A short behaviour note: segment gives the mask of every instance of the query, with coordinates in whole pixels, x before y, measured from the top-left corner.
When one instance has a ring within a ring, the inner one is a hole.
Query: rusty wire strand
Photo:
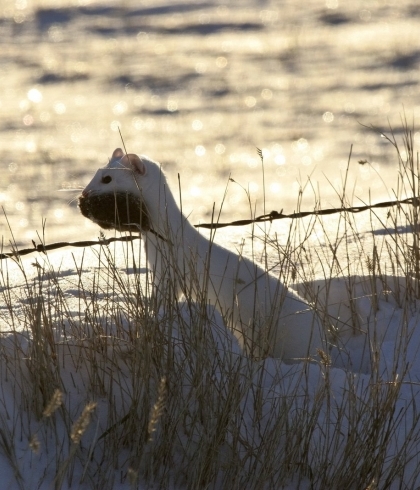
[[[255,223],[271,222],[280,219],[298,219],[313,215],[317,216],[328,215],[342,212],[357,213],[376,208],[382,208],[398,206],[402,204],[406,204],[416,206],[420,205],[420,197],[411,197],[401,200],[397,200],[387,201],[369,205],[346,207],[321,209],[312,211],[304,211],[285,214],[281,211],[272,211],[268,214],[262,215],[252,219],[246,219],[223,223],[216,222],[199,224],[193,225],[197,228],[216,229],[231,226],[243,226]],[[38,252],[44,253],[48,251],[69,246],[72,247],[88,247],[96,245],[108,245],[113,242],[119,241],[124,242],[130,242],[141,238],[141,236],[133,236],[128,236],[105,238],[95,241],[89,240],[73,242],[58,242],[47,245],[41,243],[37,245],[33,240],[34,247],[0,254],[0,260],[18,256],[23,256],[31,253]],[[159,234],[158,236],[163,239]]]

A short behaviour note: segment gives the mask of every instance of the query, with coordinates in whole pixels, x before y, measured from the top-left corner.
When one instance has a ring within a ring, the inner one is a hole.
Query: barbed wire
[[[284,219],[298,219],[310,216],[318,216],[335,214],[340,212],[357,213],[376,208],[396,207],[402,204],[406,204],[416,206],[420,206],[420,197],[413,197],[400,200],[391,200],[369,205],[347,207],[320,209],[312,211],[302,211],[284,215],[283,211],[272,211],[268,214],[262,215],[252,219],[237,220],[225,223],[216,222],[210,223],[204,223],[193,225],[197,228],[216,229],[231,226],[243,226],[255,223],[271,222],[275,220]],[[0,260],[27,255],[36,252],[45,253],[48,251],[66,247],[88,247],[96,245],[108,245],[113,242],[130,242],[136,240],[141,239],[141,236],[130,236],[103,238],[96,241],[92,240],[79,241],[75,242],[58,242],[46,245],[41,243],[37,245],[33,240],[32,242],[34,247],[20,250],[14,250],[9,253],[0,253]]]
[[[92,241],[86,240],[87,241],[67,242],[58,242],[47,245],[41,243],[37,245],[33,240],[33,248],[29,248],[20,250],[15,250],[9,253],[0,253],[0,260],[14,257],[27,255],[36,252],[45,253],[48,251],[69,246],[74,247],[87,247],[97,245],[108,245],[113,242],[119,241],[124,242],[130,242],[136,240],[141,239],[141,236],[124,236],[118,237],[104,238],[96,241]]]
[[[420,204],[420,198],[416,197],[413,197],[402,200],[397,200],[387,201],[370,205],[346,207],[323,209],[308,211],[295,212],[290,214],[285,214],[282,212],[272,211],[268,214],[262,215],[253,219],[241,220],[234,221],[227,223],[218,223],[220,222],[199,224],[193,226],[209,229],[216,229],[231,226],[242,226],[254,223],[258,223],[288,218],[291,219],[297,219],[312,215],[327,215],[342,212],[359,213],[371,209],[376,208],[393,207],[402,204],[409,204],[419,206]]]

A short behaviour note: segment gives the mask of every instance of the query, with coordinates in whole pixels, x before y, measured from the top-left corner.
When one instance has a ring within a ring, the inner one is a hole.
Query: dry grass
[[[115,489],[120,483],[132,488],[281,488],[291,483],[293,488],[412,488],[419,482],[420,470],[412,467],[420,426],[416,403],[417,386],[408,379],[407,351],[412,333],[409,320],[420,290],[419,223],[418,208],[397,208],[383,215],[371,215],[372,224],[379,219],[388,234],[371,236],[368,241],[359,233],[355,216],[340,213],[334,237],[320,217],[292,222],[286,239],[254,229],[256,260],[260,251],[278,259],[276,264],[265,264],[287,282],[296,281],[324,320],[331,339],[341,340],[332,326],[331,317],[344,318],[349,342],[364,335],[368,340],[370,374],[358,374],[348,370],[334,369],[328,352],[320,352],[320,362],[288,366],[269,359],[257,363],[241,355],[232,336],[220,327],[220,315],[207,305],[204,292],[198,301],[177,302],[171,280],[177,280],[186,292],[191,285],[182,274],[171,275],[157,292],[143,268],[142,252],[129,243],[118,250],[125,261],[124,268],[115,259],[115,248],[104,246],[96,249],[97,266],[88,275],[83,260],[74,263],[75,272],[66,280],[64,271],[52,267],[47,256],[36,263],[36,273],[28,273],[28,264],[15,259],[24,281],[21,288],[11,287],[8,261],[1,264],[2,323],[10,327],[1,337],[0,453],[10,466],[11,488],[27,488],[29,469],[45,465],[29,477],[31,486]],[[380,348],[384,327],[380,323],[381,300],[401,307],[399,327],[401,334],[388,372],[381,370]],[[400,181],[396,197],[418,196],[418,160],[412,149],[412,131],[406,129],[404,153],[399,151]],[[344,306],[335,302],[337,284],[349,294]],[[357,305],[360,298],[369,300],[369,318],[363,317]],[[401,400],[401,392],[409,386],[413,398]],[[348,198],[345,180],[341,192],[343,206]],[[392,233],[406,226],[408,233]],[[346,355],[344,341],[340,351]],[[408,467],[412,476],[404,476]]]

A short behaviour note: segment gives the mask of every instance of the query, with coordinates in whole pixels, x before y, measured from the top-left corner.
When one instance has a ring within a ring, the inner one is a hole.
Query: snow
[[[104,395],[92,389],[89,364],[77,359],[81,343],[89,343],[89,330],[83,331],[84,340],[72,338],[69,322],[83,324],[83,316],[88,314],[87,304],[95,298],[99,307],[97,321],[101,322],[104,336],[122,336],[120,328],[128,332],[130,328],[124,305],[128,298],[112,294],[106,268],[105,253],[95,247],[87,250],[64,250],[27,259],[18,264],[11,260],[2,263],[2,301],[0,307],[0,319],[3,333],[0,347],[6,361],[1,364],[0,419],[1,431],[0,452],[0,472],[4,488],[50,488],[56,476],[57,466],[70,455],[65,442],[69,436],[68,424],[79,417],[87,401],[97,402],[92,421],[81,440],[85,452],[94,451],[106,426],[109,408]],[[236,447],[245,457],[250,447],[258,448],[280,420],[285,421],[284,408],[288,407],[290,424],[297,412],[316,411],[317,423],[313,426],[303,416],[301,420],[312,431],[309,440],[309,461],[320,453],[328,453],[331,460],[344,465],[351,459],[347,453],[349,433],[353,430],[369,433],[372,414],[365,414],[366,420],[351,420],[356,406],[371,406],[372,412],[378,408],[377,402],[395,398],[391,416],[383,428],[385,453],[377,456],[383,460],[382,484],[403,453],[405,465],[398,478],[392,481],[390,488],[414,488],[419,484],[418,469],[420,444],[417,407],[420,402],[420,324],[416,304],[409,310],[400,308],[387,298],[381,295],[371,334],[376,331],[378,338],[369,339],[378,346],[375,360],[368,354],[362,337],[356,337],[345,346],[353,367],[362,367],[362,371],[342,368],[343,359],[337,358],[331,368],[318,362],[285,364],[275,359],[249,361],[243,357],[234,337],[226,331],[219,313],[208,309],[205,344],[215,346],[207,354],[213,363],[214,384],[225,391],[230,381],[226,381],[227,366],[240,366],[236,380],[241,386],[240,410],[243,415],[240,424],[241,443]],[[38,427],[53,421],[35,414],[38,408],[35,391],[33,404],[26,406],[20,392],[22,379],[31,379],[31,353],[27,350],[34,333],[28,325],[28,306],[33,306],[37,289],[41,294],[53,321],[63,318],[62,305],[66,304],[68,324],[52,324],[52,331],[56,343],[55,354],[60,361],[58,372],[68,419],[57,416],[46,439],[41,439],[38,453],[29,447],[33,433],[44,434]],[[192,404],[196,403],[191,383],[199,363],[196,348],[186,349],[193,341],[194,304],[184,301],[178,304],[178,315],[165,332],[170,336],[178,364],[184,367],[179,383]],[[128,346],[119,352],[112,380],[108,379],[107,390],[112,390],[122,414],[126,413],[130,398],[127,366],[121,354],[132,355]],[[141,263],[136,272],[132,266],[127,267],[127,247],[120,244],[111,250],[119,276],[128,278],[140,277],[143,285],[148,270]],[[72,478],[60,480],[60,488],[90,488],[86,478],[79,484],[86,470],[81,462],[73,462]],[[361,317],[372,315],[372,301],[368,295],[360,293],[356,300],[356,308]],[[131,487],[118,466],[109,472],[113,488],[120,489]],[[312,488],[310,481],[297,474],[279,488]],[[188,437],[181,431],[178,435],[180,445],[199,444],[204,434],[197,433]],[[121,326],[117,326],[109,308],[110,300],[115,307],[121,306]],[[334,289],[334,304],[348,300],[344,287]],[[280,437],[272,457],[285,451],[284,442]],[[162,309],[156,321],[164,323],[168,317]],[[366,282],[359,278],[359,293],[366,290]],[[62,451],[52,450],[56,441],[62,441]],[[14,309],[10,312],[5,294],[10,296]],[[91,335],[98,335],[98,328],[93,321]],[[336,416],[340,431],[330,426]],[[111,358],[113,346],[111,341],[107,347]],[[124,377],[127,389],[120,389]],[[327,389],[330,396],[319,397]],[[57,301],[59,290],[64,300]],[[355,451],[361,442],[354,441]],[[371,371],[372,362],[378,367]],[[86,300],[87,291],[93,295]]]

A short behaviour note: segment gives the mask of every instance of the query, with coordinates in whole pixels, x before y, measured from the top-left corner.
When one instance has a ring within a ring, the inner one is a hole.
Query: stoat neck
[[[178,246],[182,244],[182,242],[195,241],[199,235],[198,231],[191,225],[181,211],[168,186],[165,183],[160,189],[159,201],[158,209],[154,208],[149,210],[151,217],[151,232],[156,237]]]
[[[167,188],[165,194],[158,202],[160,202],[159,210],[150,210],[151,222],[150,230],[144,233],[144,241],[147,261],[150,269],[154,272],[156,284],[161,288],[167,283],[168,278],[179,294],[192,286],[185,283],[186,278],[195,276],[203,270],[198,259],[199,251],[203,246],[204,237],[191,225],[183,214]]]

